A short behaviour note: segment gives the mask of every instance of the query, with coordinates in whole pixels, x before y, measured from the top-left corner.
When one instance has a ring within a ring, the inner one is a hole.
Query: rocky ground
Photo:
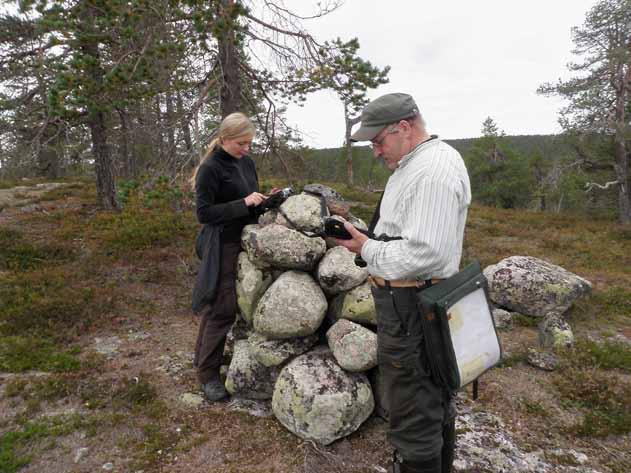
[[[143,250],[85,271],[94,278],[86,283],[109,287],[114,301],[103,317],[73,339],[84,367],[75,373],[27,371],[15,373],[0,371],[0,457],[8,458],[0,471],[42,472],[149,471],[180,472],[384,472],[390,455],[385,438],[386,424],[374,415],[353,434],[326,447],[303,441],[286,431],[271,414],[269,402],[232,399],[224,403],[207,404],[200,394],[192,367],[192,349],[199,321],[188,311],[194,261],[183,245]],[[482,377],[479,400],[472,401],[470,391],[459,393],[458,402],[456,472],[631,472],[631,440],[628,434],[594,438],[574,436],[568,429],[580,414],[564,407],[549,385],[555,373],[540,370],[523,362],[527,348],[537,345],[537,327],[516,325],[500,334],[508,362]],[[42,217],[86,206],[79,198],[37,202],[37,189],[2,190],[0,228],[18,229],[26,238],[36,242],[53,233],[55,223]],[[84,256],[92,250],[84,240],[73,241],[79,256],[67,268],[95,261]]]

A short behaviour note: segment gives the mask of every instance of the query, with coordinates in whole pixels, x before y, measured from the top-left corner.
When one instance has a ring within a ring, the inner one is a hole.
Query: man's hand
[[[347,221],[344,220],[344,226],[347,231],[352,235],[352,239],[345,240],[339,239],[335,239],[336,243],[346,248],[352,252],[356,254],[361,255],[361,250],[364,244],[369,238],[365,235],[357,230],[354,226]]]

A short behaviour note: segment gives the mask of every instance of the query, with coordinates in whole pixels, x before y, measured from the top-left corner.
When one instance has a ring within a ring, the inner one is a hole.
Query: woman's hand
[[[244,198],[246,206],[250,207],[251,206],[256,206],[260,204],[265,200],[266,200],[266,196],[262,194],[257,192],[254,192]]]

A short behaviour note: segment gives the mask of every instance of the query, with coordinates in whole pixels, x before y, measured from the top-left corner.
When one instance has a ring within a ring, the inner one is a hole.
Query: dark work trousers
[[[443,426],[453,420],[455,413],[449,394],[433,381],[425,349],[421,322],[416,300],[416,288],[388,288],[373,287],[372,292],[376,306],[378,326],[378,353],[379,367],[384,387],[384,404],[389,413],[389,427],[387,437],[404,462],[421,462],[440,456],[443,443]]]
[[[237,261],[241,248],[239,242],[222,243],[221,254],[221,265],[217,290],[213,301],[207,309],[202,313],[195,350],[194,365],[197,369],[198,379],[203,384],[214,378],[218,378],[227,334],[236,319],[237,306],[236,293]]]

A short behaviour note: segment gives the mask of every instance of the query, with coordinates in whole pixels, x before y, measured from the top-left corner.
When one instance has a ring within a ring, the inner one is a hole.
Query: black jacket
[[[246,156],[239,159],[232,157],[219,146],[201,166],[196,177],[196,212],[198,220],[203,226],[196,239],[196,254],[202,261],[198,271],[192,298],[192,309],[196,314],[212,301],[216,291],[221,263],[221,244],[227,242],[239,242],[244,225],[257,222],[253,210],[245,205],[244,197],[259,189],[257,176],[253,160]]]

